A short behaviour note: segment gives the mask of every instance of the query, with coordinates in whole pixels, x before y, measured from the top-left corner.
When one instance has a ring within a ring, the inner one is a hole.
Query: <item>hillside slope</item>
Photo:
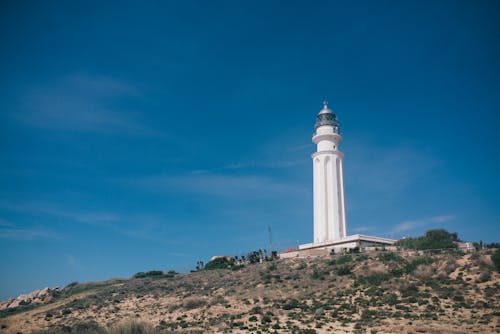
[[[282,260],[247,266],[238,270],[205,270],[183,275],[169,275],[73,285],[66,288],[47,304],[4,311],[0,316],[0,334],[29,333],[42,330],[48,333],[99,333],[125,322],[144,322],[146,329],[155,329],[157,333],[393,333],[500,333],[500,276],[491,265],[491,249],[480,253],[462,254],[455,252],[433,255],[400,254],[385,252],[307,259]]]

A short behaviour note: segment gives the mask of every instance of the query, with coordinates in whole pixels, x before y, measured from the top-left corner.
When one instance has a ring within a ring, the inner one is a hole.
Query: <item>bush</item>
[[[106,334],[109,332],[102,327],[100,327],[97,323],[92,321],[93,322],[84,322],[75,324],[71,327],[65,326],[55,326],[43,331],[34,331],[33,334]]]
[[[405,273],[411,273],[419,266],[423,264],[430,264],[434,262],[434,260],[430,257],[421,257],[423,258],[418,258],[406,264],[403,269]]]
[[[184,308],[188,310],[195,309],[205,305],[206,303],[206,301],[204,299],[196,297],[191,297],[186,299],[185,299],[183,303]]]
[[[341,276],[345,275],[349,275],[351,272],[351,267],[348,265],[342,265],[344,266],[340,266],[336,271],[337,275]]]
[[[147,323],[131,321],[127,322],[125,322],[120,324],[110,329],[109,334],[154,334],[154,329],[152,325]]]
[[[156,277],[161,276],[163,275],[163,271],[155,270],[151,270],[153,271],[143,272],[139,272],[133,275],[133,278],[139,278]]]
[[[348,250],[348,253],[351,254],[359,254],[360,252],[360,247],[357,246],[353,248]]]
[[[388,262],[394,261],[395,262],[402,263],[406,261],[400,256],[393,252],[384,252],[379,255],[379,260],[385,263]]]
[[[262,325],[263,324],[267,323],[271,323],[272,321],[271,317],[266,315],[264,315],[261,320]]]
[[[340,265],[348,263],[352,261],[352,256],[350,255],[344,255],[346,256],[341,256],[341,257],[337,259],[335,263],[338,265]]]
[[[359,277],[358,280],[359,283],[368,285],[377,286],[384,282],[389,280],[390,278],[391,277],[387,274],[381,273],[375,273],[373,274]]]
[[[205,265],[204,269],[206,270],[227,269],[233,269],[233,267],[237,267],[238,270],[241,266],[236,265],[234,258],[222,257],[218,257],[210,261]]]
[[[78,285],[79,283],[77,281],[73,281],[75,282],[72,282],[65,287],[63,288],[66,289],[70,289]]]
[[[329,273],[328,271],[321,271],[315,268],[311,274],[311,278],[313,279],[317,279],[324,280],[325,278]]]
[[[292,309],[300,307],[299,302],[297,299],[291,299],[282,305],[282,309],[285,310],[292,310]]]
[[[403,269],[398,268],[394,268],[390,270],[390,272],[394,277],[398,277],[402,276],[404,272]]]
[[[495,251],[495,253],[491,256],[495,268],[497,272],[500,272],[500,248]]]
[[[318,332],[314,329],[300,329],[299,332],[299,334],[315,334]]]

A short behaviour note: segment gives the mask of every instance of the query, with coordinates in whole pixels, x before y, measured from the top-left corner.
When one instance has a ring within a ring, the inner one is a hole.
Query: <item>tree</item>
[[[457,233],[451,233],[443,229],[436,229],[425,232],[424,236],[419,237],[415,238],[407,238],[399,240],[396,245],[406,249],[414,249],[418,250],[437,249],[452,248],[456,248],[457,246],[455,242],[459,241]]]
[[[247,258],[249,263],[252,264],[259,263],[260,261],[260,255],[259,251],[254,251],[249,253],[248,252]]]
[[[197,261],[196,267],[196,271],[203,270],[204,268],[204,262],[202,261]]]

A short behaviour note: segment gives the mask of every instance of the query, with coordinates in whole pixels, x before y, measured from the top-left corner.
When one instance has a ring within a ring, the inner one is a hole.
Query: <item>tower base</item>
[[[311,243],[300,245],[299,246],[298,250],[285,252],[278,255],[282,258],[302,257],[328,255],[333,251],[337,253],[343,251],[357,248],[361,249],[366,248],[384,247],[385,248],[393,246],[398,240],[357,234],[340,239],[318,243]]]

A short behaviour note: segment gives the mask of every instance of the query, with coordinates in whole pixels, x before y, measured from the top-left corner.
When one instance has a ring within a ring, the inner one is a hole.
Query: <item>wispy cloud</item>
[[[11,227],[15,225],[11,222],[4,219],[0,218],[0,227]]]
[[[352,230],[355,232],[367,232],[373,230],[373,228],[368,226],[358,226],[360,227],[356,227]]]
[[[398,193],[403,189],[415,183],[420,178],[425,175],[437,165],[438,161],[409,146],[402,145],[397,147],[387,148],[373,147],[370,145],[357,144],[351,150],[346,162],[347,166],[346,171],[352,176],[352,182],[366,190],[385,194],[386,195],[394,195]]]
[[[77,87],[85,87],[92,94],[98,93],[99,94],[109,96],[124,96],[141,97],[142,95],[138,88],[124,81],[121,81],[107,76],[99,75],[89,75],[81,73],[76,73],[68,76],[68,80],[73,83]]]
[[[160,215],[148,214],[140,214],[134,213],[122,214],[114,212],[96,211],[82,209],[76,210],[69,209],[55,203],[39,202],[25,202],[21,204],[3,201],[0,201],[0,208],[4,210],[20,213],[32,218],[25,218],[29,220],[35,217],[47,218],[54,223],[55,219],[78,224],[83,224],[100,228],[135,239],[160,240],[165,240],[165,235],[172,235],[171,230],[180,225],[168,224],[169,220]],[[0,218],[0,231],[5,238],[18,239],[27,239],[59,237],[59,234],[52,232],[44,227],[30,228],[18,228],[11,222]]]
[[[157,135],[158,133],[141,121],[138,113],[120,106],[124,101],[137,100],[141,97],[139,90],[127,83],[110,77],[75,74],[62,79],[57,82],[44,84],[34,88],[23,97],[23,108],[14,115],[16,119],[28,125],[51,129],[77,131],[110,132],[122,132],[138,134]]]
[[[97,225],[101,225],[114,222],[120,220],[120,216],[115,213],[109,212],[99,212],[101,211],[94,212],[78,211],[63,209],[57,204],[45,202],[29,202],[17,203],[9,201],[0,201],[0,208],[2,208],[11,211],[32,214],[42,214],[55,217],[66,218],[81,223]]]
[[[290,147],[289,148],[288,146],[287,151],[292,152],[305,150],[307,149],[312,151],[314,149],[314,145],[313,143],[309,143],[307,144],[298,145]]]
[[[290,182],[285,182],[274,178],[256,175],[230,175],[218,174],[201,171],[195,171],[194,173],[176,176],[154,176],[138,179],[124,180],[126,184],[137,186],[156,191],[181,192],[195,193],[216,196],[231,197],[252,196],[267,197],[281,194],[285,194],[307,192],[308,188],[302,185]]]
[[[303,164],[307,161],[303,159],[299,160],[287,160],[265,161],[259,161],[241,162],[228,164],[221,167],[212,169],[211,171],[226,170],[235,170],[257,168],[274,169],[287,168]]]
[[[10,221],[0,218],[0,239],[23,240],[46,239],[56,239],[60,238],[60,234],[42,227],[38,226],[32,227],[22,227],[17,225]]]
[[[442,215],[426,218],[414,220],[407,220],[400,223],[395,226],[392,231],[395,233],[400,233],[405,232],[419,228],[429,226],[438,226],[444,223],[454,220],[456,216],[448,214],[449,215]]]
[[[262,169],[260,170],[270,169],[268,170],[277,169],[281,169],[293,167],[304,164],[309,163],[309,160],[303,159],[299,159],[295,160],[272,160],[250,161],[233,162],[217,167],[206,169],[201,169],[192,171],[192,174],[197,174],[210,173],[214,174],[221,173],[225,173],[233,171],[241,171],[246,170],[247,172],[253,170]]]
[[[31,228],[33,229],[12,228],[7,229],[0,229],[0,238],[4,239],[25,240],[31,240],[45,238],[55,239],[60,238],[60,235],[54,232],[41,229]]]

